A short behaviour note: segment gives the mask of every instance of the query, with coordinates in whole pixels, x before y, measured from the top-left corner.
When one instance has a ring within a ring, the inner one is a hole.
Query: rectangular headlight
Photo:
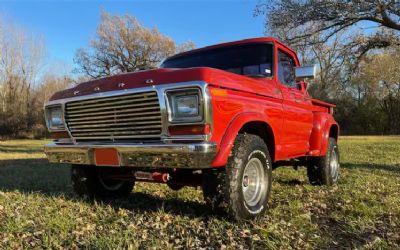
[[[172,91],[167,92],[169,106],[170,120],[172,122],[198,122],[203,120],[200,90],[196,89],[188,89],[190,90]]]
[[[48,107],[45,112],[46,114],[46,122],[47,126],[50,131],[58,130],[62,130],[65,129],[64,122],[63,114],[61,106],[54,106],[52,107]]]

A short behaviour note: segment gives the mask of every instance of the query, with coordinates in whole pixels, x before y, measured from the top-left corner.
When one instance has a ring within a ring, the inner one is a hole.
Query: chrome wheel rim
[[[331,154],[330,163],[331,176],[335,181],[338,178],[339,164],[338,154],[337,153],[335,149],[334,149]]]
[[[124,183],[124,181],[117,181],[109,179],[101,173],[101,171],[100,170],[98,177],[99,177],[99,181],[100,183],[106,190],[111,191],[116,191],[121,188]]]
[[[264,171],[264,167],[260,159],[256,158],[251,158],[253,159],[249,160],[244,170],[242,180],[242,190],[245,203],[249,206],[252,207],[256,206],[260,202],[264,195],[266,186],[264,175],[265,175]]]

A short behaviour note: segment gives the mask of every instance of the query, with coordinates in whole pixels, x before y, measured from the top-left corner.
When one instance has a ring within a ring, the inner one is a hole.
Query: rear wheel
[[[329,138],[329,142],[327,153],[324,157],[314,157],[309,160],[307,168],[307,172],[309,180],[312,185],[331,185],[336,184],[339,178],[340,160],[338,145],[335,138]]]
[[[76,193],[81,196],[86,196],[92,198],[96,197],[109,198],[117,197],[126,196],[130,194],[132,190],[134,185],[134,181],[128,181],[109,179],[110,176],[118,173],[119,169],[103,167],[105,168],[77,165],[72,165],[71,170],[71,177],[73,188]]]

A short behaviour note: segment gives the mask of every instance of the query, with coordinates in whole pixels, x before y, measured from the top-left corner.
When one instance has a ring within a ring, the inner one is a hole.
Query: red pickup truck
[[[313,99],[308,94],[305,79],[315,77],[315,67],[300,67],[296,53],[275,38],[255,38],[211,46],[179,54],[166,59],[158,69],[129,73],[93,80],[54,94],[45,108],[46,122],[54,142],[44,148],[50,162],[72,164],[71,176],[74,189],[78,194],[91,197],[110,197],[130,194],[136,181],[164,183],[174,190],[187,186],[202,186],[205,202],[212,208],[224,208],[235,219],[250,219],[262,215],[266,210],[271,189],[272,169],[282,165],[306,166],[309,180],[313,185],[331,185],[337,182],[339,170],[339,153],[337,143],[339,128],[332,115],[334,105]]]

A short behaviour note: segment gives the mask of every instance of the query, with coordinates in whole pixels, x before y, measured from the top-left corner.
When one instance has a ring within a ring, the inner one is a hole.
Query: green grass
[[[133,193],[128,198],[111,201],[93,202],[80,199],[73,194],[69,177],[69,167],[60,165],[50,164],[45,160],[41,149],[46,141],[35,141],[21,140],[0,142],[0,249],[35,248],[153,248],[162,249],[185,248],[227,248],[231,249],[266,248],[274,249],[345,248],[389,249],[400,248],[400,137],[342,137],[339,143],[342,163],[341,178],[338,185],[331,187],[315,187],[308,184],[305,169],[294,170],[288,167],[280,168],[274,171],[274,180],[269,212],[261,219],[251,223],[235,223],[228,220],[222,215],[212,214],[202,200],[201,190],[186,188],[177,192],[169,190],[166,186],[153,184],[137,184]]]

